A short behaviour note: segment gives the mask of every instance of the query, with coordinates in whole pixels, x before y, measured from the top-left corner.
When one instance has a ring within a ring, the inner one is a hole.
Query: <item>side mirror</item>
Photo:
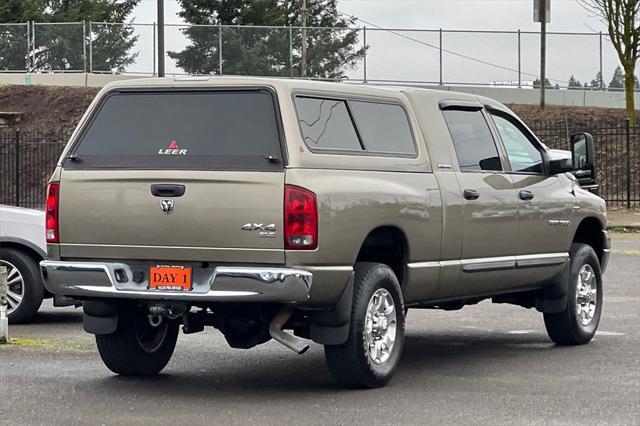
[[[571,149],[574,174],[577,178],[581,186],[596,184],[596,168],[594,144],[592,136],[588,133],[578,133],[571,136]]]
[[[574,166],[573,168],[572,160],[568,158],[563,158],[561,159],[554,159],[549,161],[549,168],[552,175],[565,173],[574,171]]]

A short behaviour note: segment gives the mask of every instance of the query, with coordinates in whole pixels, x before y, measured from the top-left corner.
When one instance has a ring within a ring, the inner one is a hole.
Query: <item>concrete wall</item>
[[[75,73],[0,73],[0,84],[15,84],[20,85],[27,84],[57,86],[101,87],[107,83],[112,81],[142,78],[148,78],[148,75],[126,75]],[[625,92],[619,92],[579,90],[554,90],[546,90],[547,104],[552,105],[621,108],[625,108]],[[457,86],[423,86],[430,88],[471,93],[489,97],[504,103],[537,105],[539,101],[539,89],[503,87]],[[635,93],[635,105],[640,109],[640,92]]]
[[[31,85],[60,86],[93,87],[101,87],[108,83],[113,81],[134,79],[141,78],[149,78],[149,75],[124,75],[102,74],[79,73],[0,73],[0,84]]]
[[[625,108],[625,95],[624,91],[602,91],[580,90],[565,90],[547,89],[545,93],[546,101],[547,105],[578,106],[616,108]],[[495,99],[503,103],[539,105],[539,89],[533,89],[502,87],[481,87],[459,86],[446,86],[441,89],[471,93]],[[635,106],[640,109],[640,92],[635,92]]]

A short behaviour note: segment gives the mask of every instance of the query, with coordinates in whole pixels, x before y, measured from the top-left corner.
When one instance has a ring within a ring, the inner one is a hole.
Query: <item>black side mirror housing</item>
[[[573,168],[573,172],[581,186],[589,186],[596,185],[597,181],[596,170],[595,152],[593,138],[589,133],[579,133],[571,135],[571,148]]]
[[[572,160],[567,158],[557,159],[549,161],[549,170],[552,175],[565,173],[574,171]]]

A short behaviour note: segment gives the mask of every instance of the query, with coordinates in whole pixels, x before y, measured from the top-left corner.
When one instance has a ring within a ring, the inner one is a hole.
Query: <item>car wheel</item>
[[[556,343],[560,345],[576,345],[588,343],[594,336],[598,327],[601,315],[603,302],[602,279],[599,261],[592,247],[586,244],[574,243],[570,252],[570,267],[568,291],[568,303],[564,312],[549,314],[544,314],[544,321],[549,337]]]
[[[22,251],[11,248],[2,248],[0,251],[0,266],[7,267],[7,273],[8,291],[7,295],[8,309],[8,319],[10,323],[16,323],[25,322],[32,318],[38,310],[42,302],[44,295],[44,289],[37,263],[34,259]]]
[[[336,381],[345,387],[354,388],[372,388],[384,386],[391,378],[400,360],[404,342],[405,323],[404,306],[400,285],[393,271],[386,265],[378,263],[363,263],[355,264],[354,296],[348,340],[342,345],[325,345],[325,355],[329,369]]]
[[[145,309],[137,308],[135,309],[123,309],[119,314],[117,330],[113,333],[106,335],[96,335],[96,341],[99,353],[106,366],[116,374],[127,376],[146,376],[158,374],[168,363],[174,351],[179,331],[179,322],[165,318],[156,326],[151,325]]]

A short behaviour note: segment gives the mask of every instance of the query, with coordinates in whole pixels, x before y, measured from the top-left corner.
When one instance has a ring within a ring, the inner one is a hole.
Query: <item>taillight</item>
[[[315,194],[305,189],[295,186],[285,185],[284,220],[285,231],[284,236],[286,249],[301,250],[312,250],[317,248],[318,242],[318,224],[317,203]]]
[[[46,241],[49,243],[59,243],[58,223],[59,203],[59,182],[53,182],[48,185],[47,190],[45,219],[46,223]]]

